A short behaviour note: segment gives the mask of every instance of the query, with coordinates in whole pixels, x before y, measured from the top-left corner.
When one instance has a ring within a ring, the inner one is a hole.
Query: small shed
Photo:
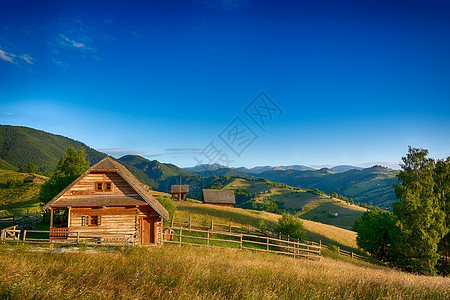
[[[23,179],[23,182],[26,183],[36,183],[44,181],[42,179],[38,177],[33,175],[34,176],[29,176]]]
[[[187,185],[172,185],[171,187],[171,191],[172,199],[174,200],[178,200],[182,201],[187,199],[187,194],[189,191],[189,186]]]
[[[202,192],[202,202],[205,204],[210,204],[233,207],[235,204],[235,198],[234,191],[232,190],[223,190],[207,189],[203,189]]]
[[[57,195],[43,207],[43,210],[50,210],[50,231],[81,232],[95,234],[112,234],[132,236],[135,243],[144,244],[161,244],[163,231],[162,225],[163,219],[168,220],[169,216],[168,212],[149,192],[147,187],[136,179],[127,168],[110,157],[107,157],[88,170]],[[54,226],[54,210],[63,216],[59,226]],[[68,238],[68,234],[63,237]]]

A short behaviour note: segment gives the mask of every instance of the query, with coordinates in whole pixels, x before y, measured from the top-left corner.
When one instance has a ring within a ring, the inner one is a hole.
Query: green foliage
[[[164,196],[158,196],[158,195],[154,197],[165,207],[169,214],[169,220],[171,220],[177,209],[176,204],[170,197]]]
[[[306,237],[306,229],[304,228],[302,220],[290,214],[283,214],[281,218],[278,219],[278,222],[275,230],[284,234],[295,238],[300,240],[304,240]]]
[[[27,167],[27,172],[31,174],[33,174],[37,172],[38,168],[39,167],[34,164],[30,162]]]
[[[22,186],[24,183],[23,184],[23,180],[18,179],[14,178],[9,178],[6,182],[6,188],[14,188]]]
[[[84,173],[89,167],[89,162],[86,161],[86,155],[84,150],[81,146],[77,152],[74,147],[70,145],[65,154],[61,158],[53,175],[48,181],[43,184],[41,190],[40,195],[40,199],[45,202],[50,200],[65,188],[78,177]]]
[[[435,161],[427,156],[428,150],[409,147],[409,151],[406,157],[402,157],[403,163],[401,165],[402,169],[398,176],[400,183],[395,185],[395,193],[400,202],[394,203],[394,213],[399,221],[399,226],[404,237],[402,246],[400,250],[401,255],[398,258],[397,265],[406,270],[423,274],[434,274],[436,265],[439,258],[438,249],[438,244],[448,231],[445,222],[445,214],[442,208],[441,201],[441,194],[436,192],[437,188],[435,178]]]
[[[401,233],[400,228],[396,225],[397,219],[391,212],[381,211],[366,211],[355,223],[353,230],[357,232],[356,242],[360,248],[366,251],[376,258],[383,261],[395,261],[398,256],[398,249]]]
[[[267,225],[264,219],[260,219],[258,222],[257,227],[260,231],[264,233],[267,228]]]

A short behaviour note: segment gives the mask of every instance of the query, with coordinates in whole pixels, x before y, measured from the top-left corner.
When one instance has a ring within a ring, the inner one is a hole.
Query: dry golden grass
[[[386,269],[376,269],[358,266],[325,258],[321,262],[302,260],[263,253],[226,249],[183,246],[174,246],[136,248],[125,254],[120,252],[100,253],[38,253],[21,250],[11,251],[0,251],[0,266],[3,274],[0,278],[0,298],[13,299],[70,299],[79,298],[114,299],[445,299],[449,297],[450,279],[446,278],[417,276]],[[5,245],[9,248],[17,248]]]
[[[266,224],[270,228],[275,228],[276,223],[280,215],[275,214],[262,211],[256,211],[238,208],[223,207],[214,205],[202,204],[187,202],[177,202],[177,209],[176,216],[185,217],[191,216],[193,218],[210,221],[212,218],[214,222],[226,224],[231,223],[235,225],[250,225],[256,227],[260,220],[264,220]],[[312,221],[302,220],[307,231],[307,239],[316,242],[322,241],[322,243],[333,244],[349,251],[359,252],[356,243],[356,233],[352,231],[337,227]]]

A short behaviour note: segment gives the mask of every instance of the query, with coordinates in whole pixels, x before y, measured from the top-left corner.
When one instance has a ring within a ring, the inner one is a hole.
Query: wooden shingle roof
[[[171,188],[171,193],[188,193],[189,191],[189,186],[187,185],[172,185]]]
[[[235,196],[233,190],[221,190],[207,189],[203,189],[202,192],[202,201],[203,203],[214,204],[235,204]]]
[[[49,209],[50,207],[57,206],[56,202],[70,189],[83,178],[91,172],[99,171],[105,169],[115,171],[135,190],[138,195],[160,215],[167,220],[169,219],[168,211],[161,205],[159,201],[150,194],[148,188],[134,177],[130,171],[126,167],[109,157],[106,157],[98,163],[90,168],[67,187],[46,204],[43,206],[43,210]],[[103,200],[103,205],[127,205],[134,200],[123,198],[123,203],[120,203],[119,199],[116,197],[111,199],[111,203],[106,199]]]

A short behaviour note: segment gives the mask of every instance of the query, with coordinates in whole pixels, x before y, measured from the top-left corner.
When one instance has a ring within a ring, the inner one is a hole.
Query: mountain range
[[[352,198],[356,201],[384,207],[388,207],[396,200],[392,185],[397,182],[396,176],[398,171],[379,166],[364,169],[357,167],[344,165],[331,168],[314,169],[303,165],[279,166],[260,166],[252,168],[239,167],[235,168],[228,168],[220,164],[204,165],[183,169],[175,165],[147,159],[136,155],[127,155],[117,159],[123,164],[142,182],[151,188],[159,191],[168,192],[172,184],[186,183],[190,185],[196,196],[207,183],[210,175],[258,178],[264,178],[270,181],[279,182],[294,186],[300,186],[309,189],[318,189],[327,193],[336,192],[344,196]],[[53,172],[62,154],[72,145],[76,148],[84,147],[87,155],[87,160],[93,165],[108,155],[98,151],[81,142],[59,135],[49,133],[31,128],[18,126],[0,125],[0,169],[18,170],[20,168],[25,169],[30,162],[38,166],[40,172]]]

